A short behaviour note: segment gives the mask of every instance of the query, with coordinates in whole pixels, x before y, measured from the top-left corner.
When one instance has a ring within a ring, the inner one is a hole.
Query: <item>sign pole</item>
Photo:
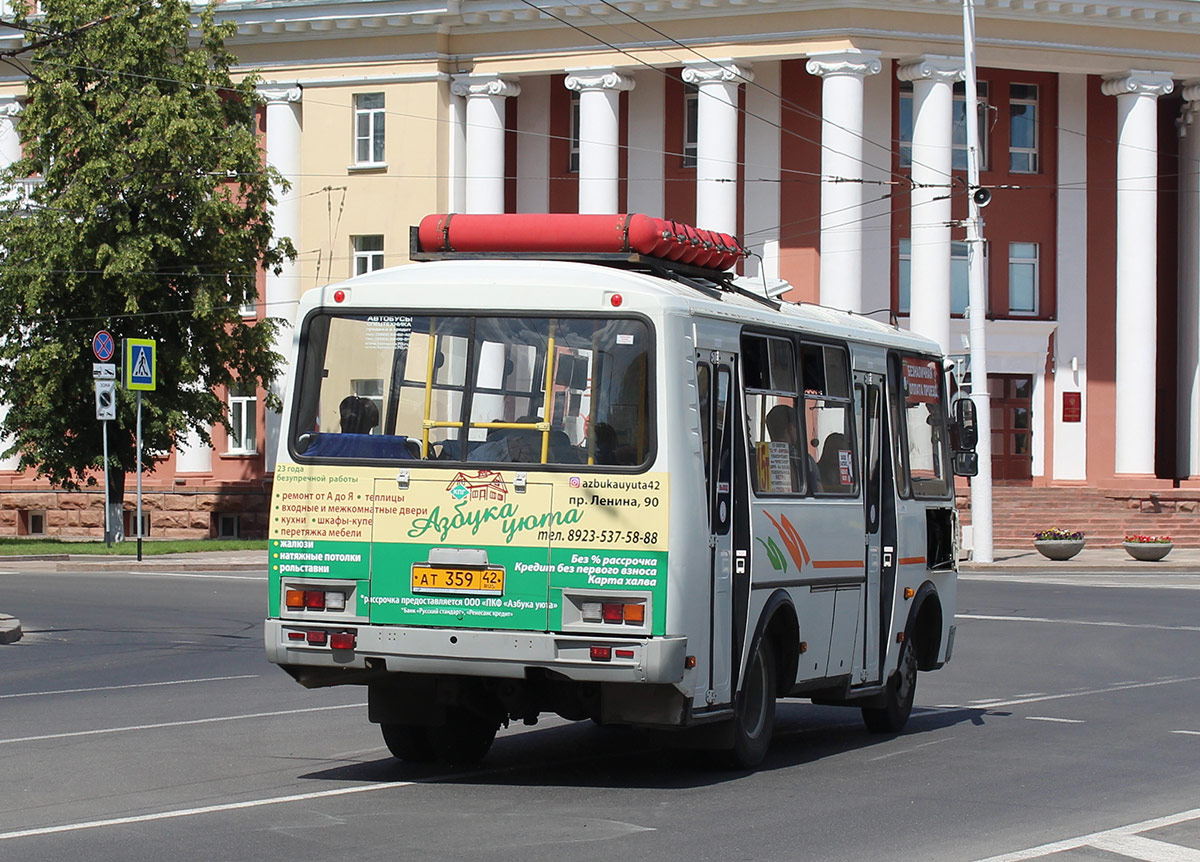
[[[142,543],[143,539],[142,512],[142,391],[138,389],[137,394],[136,439],[137,495],[136,507],[137,529],[137,561],[142,562]]]
[[[110,524],[110,492],[108,446],[108,421],[104,420],[102,424],[103,446],[104,480],[104,534],[106,546],[112,547],[112,534]]]

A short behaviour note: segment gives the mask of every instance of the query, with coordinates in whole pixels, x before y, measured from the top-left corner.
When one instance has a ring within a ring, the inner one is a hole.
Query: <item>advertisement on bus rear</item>
[[[651,633],[662,634],[665,628],[667,549],[667,473],[624,476],[561,473],[528,477],[516,471],[466,468],[458,470],[412,469],[404,482],[371,468],[277,465],[270,528],[271,607],[279,608],[280,579],[348,579],[359,583],[357,614],[379,624],[551,631],[562,630],[564,590],[573,596],[640,593],[649,597]]]

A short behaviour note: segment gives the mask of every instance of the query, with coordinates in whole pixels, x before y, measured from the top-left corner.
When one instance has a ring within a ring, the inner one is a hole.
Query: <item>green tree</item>
[[[193,24],[184,0],[42,0],[37,14],[17,9],[14,23],[26,32],[27,48],[12,59],[27,75],[27,100],[20,122],[25,154],[0,180],[4,187],[23,178],[42,178],[25,201],[10,193],[0,212],[0,400],[10,406],[0,428],[14,443],[8,451],[57,486],[73,489],[96,484],[95,469],[102,467],[101,424],[94,417],[91,342],[94,332],[105,327],[115,336],[157,339],[157,390],[143,398],[143,465],[149,469],[187,429],[196,429],[208,443],[207,426],[226,421],[226,406],[214,388],[240,381],[243,386],[265,385],[277,376],[283,358],[272,349],[279,321],[243,322],[238,306],[256,302],[258,268],[276,269],[295,253],[290,241],[273,242],[269,211],[278,174],[266,166],[256,138],[255,78],[232,79],[233,56],[223,47],[233,25],[217,23],[211,6]],[[136,468],[134,397],[122,393],[109,434],[110,465],[118,481]]]

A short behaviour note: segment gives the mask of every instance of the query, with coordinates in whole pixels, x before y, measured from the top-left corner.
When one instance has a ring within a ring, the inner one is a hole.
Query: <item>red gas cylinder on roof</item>
[[[697,229],[691,226],[642,214],[593,215],[587,214],[434,214],[423,218],[417,230],[419,251],[430,253],[555,254],[635,254],[717,270],[729,269],[748,253],[732,235]]]

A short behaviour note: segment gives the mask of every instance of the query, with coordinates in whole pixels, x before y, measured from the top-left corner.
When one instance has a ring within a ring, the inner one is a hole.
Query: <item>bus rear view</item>
[[[749,584],[755,570],[778,562],[757,549],[748,461],[741,413],[713,419],[717,396],[733,410],[740,390],[700,393],[692,297],[711,303],[705,269],[694,269],[692,282],[591,264],[482,255],[483,259],[441,261],[386,270],[306,294],[301,303],[294,373],[287,391],[271,518],[269,611],[265,632],[268,657],[305,686],[367,685],[369,712],[393,755],[411,761],[472,762],[486,754],[500,725],[550,712],[569,719],[666,728],[709,726],[738,766],[758,763],[769,741],[775,699],[795,689],[808,611],[762,605]],[[940,605],[932,651],[922,670],[949,658]],[[845,694],[847,701],[886,694],[887,679]],[[852,476],[859,453],[846,442],[842,470]],[[733,525],[723,551],[716,522],[724,516]],[[894,653],[877,664],[898,670],[902,658]],[[733,294],[736,309],[761,305]],[[736,341],[741,325],[722,321]]]

